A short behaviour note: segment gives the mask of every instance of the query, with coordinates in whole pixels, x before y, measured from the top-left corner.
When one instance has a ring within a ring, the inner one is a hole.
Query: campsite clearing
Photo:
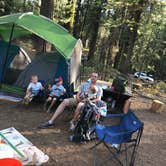
[[[51,129],[47,129],[39,130],[35,128],[42,122],[46,121],[52,115],[45,113],[42,109],[42,105],[31,105],[27,108],[18,104],[6,101],[0,100],[0,130],[13,126],[27,138],[36,146],[44,152],[50,157],[49,162],[45,164],[45,166],[64,165],[72,165],[87,166],[93,165],[93,158],[92,151],[88,149],[94,145],[94,141],[90,142],[86,144],[77,144],[69,142],[68,138],[70,134],[68,130],[70,117],[73,116],[71,112],[65,113],[57,120],[55,128]],[[154,113],[149,111],[152,101],[146,98],[134,94],[131,107],[141,120],[144,122],[145,126],[135,165],[138,166],[160,166],[165,165],[166,161],[165,157],[166,155],[166,117],[166,106],[163,106],[163,111],[160,113]],[[105,153],[102,146],[100,146],[98,153],[100,156],[104,154],[105,156]]]

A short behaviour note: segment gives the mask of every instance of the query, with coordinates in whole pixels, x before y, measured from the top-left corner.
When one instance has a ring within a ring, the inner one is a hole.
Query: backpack
[[[95,138],[96,138],[95,129],[96,124],[99,122],[99,118],[96,115],[98,114],[96,106],[90,104],[90,102],[86,102],[84,106],[82,107],[81,112],[80,118],[76,125],[76,126],[73,132],[73,135],[70,136],[70,140],[74,142],[82,142],[89,141]]]

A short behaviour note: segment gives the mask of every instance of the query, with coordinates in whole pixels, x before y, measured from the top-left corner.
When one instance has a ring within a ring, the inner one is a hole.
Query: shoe
[[[52,111],[48,108],[46,112],[49,113]]]
[[[40,129],[49,128],[54,127],[55,124],[53,123],[46,122],[37,127]]]
[[[24,104],[27,105],[29,105],[30,102],[29,99],[25,99],[25,100]]]
[[[74,130],[76,126],[73,121],[70,121],[70,131],[74,131]]]
[[[112,144],[112,147],[117,148],[119,147],[119,144]]]
[[[27,105],[29,104],[29,99],[28,98],[25,98],[22,100],[22,104]]]

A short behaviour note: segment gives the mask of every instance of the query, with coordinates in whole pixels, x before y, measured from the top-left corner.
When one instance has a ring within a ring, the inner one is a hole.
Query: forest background
[[[94,70],[100,73],[103,79],[108,80],[110,77],[111,71],[119,71],[125,74],[132,73],[139,71],[144,71],[154,75],[155,79],[166,80],[166,5],[166,0],[0,0],[0,16],[21,12],[33,12],[36,14],[41,14],[52,19],[64,27],[77,38],[81,39],[83,43],[83,53],[84,59],[87,59],[84,71],[85,73]],[[45,50],[53,49],[45,41],[42,48]],[[29,37],[33,40],[34,36]],[[39,45],[34,46],[39,48]]]

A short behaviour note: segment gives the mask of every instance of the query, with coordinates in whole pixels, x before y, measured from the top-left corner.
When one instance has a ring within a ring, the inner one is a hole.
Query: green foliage
[[[65,27],[69,30],[72,31],[74,23],[74,19],[76,7],[76,0],[63,0],[61,1],[55,0],[54,9],[54,19],[59,23]]]
[[[159,83],[158,82],[156,86],[157,90],[159,90],[161,92],[166,93],[166,83],[161,81]]]
[[[39,0],[1,0],[0,3],[0,15],[5,15],[13,13],[24,12],[30,12],[39,13]]]
[[[165,71],[166,67],[166,16],[166,1],[162,0],[60,0],[54,0],[54,20],[55,20],[74,34],[78,38],[82,38],[83,46],[89,51],[86,53],[88,56],[88,64],[90,66],[85,69],[87,73],[92,70],[96,70],[102,75],[102,79],[108,80],[113,77],[115,77],[119,70],[124,73],[138,71],[145,71],[154,74],[155,78],[166,79],[166,75]],[[0,0],[0,15],[10,14],[11,13],[32,11],[39,14],[40,4],[40,0]],[[116,72],[112,72],[114,67]]]
[[[134,49],[134,53],[132,59],[132,66],[134,70],[139,71],[146,71],[154,74],[157,78],[164,79],[166,78],[165,70],[166,64],[164,56],[165,58],[166,56],[165,47],[163,42],[166,38],[165,32],[166,32],[166,26],[165,12],[166,8],[163,2],[161,1],[153,1],[152,3],[148,4],[143,13],[139,28],[137,32],[138,32],[138,36]]]

